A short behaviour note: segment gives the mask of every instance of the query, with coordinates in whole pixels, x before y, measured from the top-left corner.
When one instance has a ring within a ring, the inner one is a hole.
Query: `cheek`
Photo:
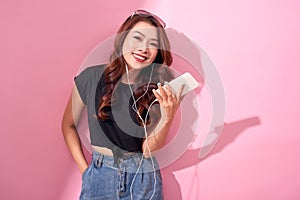
[[[151,54],[151,59],[152,61],[155,60],[156,57],[158,53],[158,50],[156,49],[152,49],[150,50]]]
[[[135,42],[131,40],[132,41],[128,41],[124,42],[123,49],[123,54],[125,54],[129,53],[133,50],[137,48],[137,46],[136,42]]]

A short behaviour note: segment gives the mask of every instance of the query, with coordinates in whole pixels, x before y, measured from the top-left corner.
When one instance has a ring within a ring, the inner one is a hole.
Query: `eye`
[[[156,43],[150,43],[150,45],[154,47],[158,47],[158,44]]]
[[[142,40],[141,37],[137,36],[133,36],[134,39],[141,41]]]

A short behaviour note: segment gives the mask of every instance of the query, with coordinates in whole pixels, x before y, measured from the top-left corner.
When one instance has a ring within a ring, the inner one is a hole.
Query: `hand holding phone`
[[[187,72],[183,74],[174,79],[167,84],[170,86],[171,91],[175,94],[177,94],[180,89],[180,88],[183,84],[184,86],[181,96],[185,96],[184,95],[198,87],[200,85],[190,73]],[[155,90],[160,94],[159,89]],[[165,88],[165,85],[162,87]]]

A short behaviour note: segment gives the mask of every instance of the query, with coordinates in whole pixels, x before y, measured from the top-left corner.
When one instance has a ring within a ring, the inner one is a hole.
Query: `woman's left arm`
[[[159,84],[158,83],[159,94],[157,91],[153,90],[152,91],[154,94],[160,105],[161,117],[161,118],[157,125],[154,129],[149,135],[148,138],[144,140],[142,148],[143,148],[143,152],[146,152],[146,158],[148,150],[147,143],[151,152],[155,151],[163,147],[165,143],[169,130],[173,121],[178,108],[180,104],[180,99],[184,86],[183,84],[177,94],[173,94],[168,84],[166,84],[165,89]]]

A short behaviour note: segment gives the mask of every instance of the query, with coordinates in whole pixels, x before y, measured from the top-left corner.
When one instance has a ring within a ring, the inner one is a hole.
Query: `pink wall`
[[[222,136],[213,152],[204,161],[197,158],[200,145],[197,139],[188,151],[176,162],[163,170],[166,199],[209,200],[229,199],[296,200],[300,199],[300,156],[300,138],[298,129],[300,106],[299,56],[300,48],[300,3],[294,0],[236,1],[176,1],[142,1],[138,0],[124,1],[68,1],[19,1],[14,0],[0,2],[0,14],[1,34],[0,41],[1,69],[0,89],[2,99],[0,107],[1,111],[0,119],[2,127],[0,144],[2,161],[0,167],[0,199],[42,199],[46,200],[61,199],[77,199],[81,182],[80,175],[65,146],[60,128],[62,114],[73,83],[73,78],[86,55],[100,42],[113,34],[125,18],[136,8],[144,8],[156,13],[166,21],[168,26],[184,32],[205,49],[215,64],[222,78],[226,95],[226,116]]]

